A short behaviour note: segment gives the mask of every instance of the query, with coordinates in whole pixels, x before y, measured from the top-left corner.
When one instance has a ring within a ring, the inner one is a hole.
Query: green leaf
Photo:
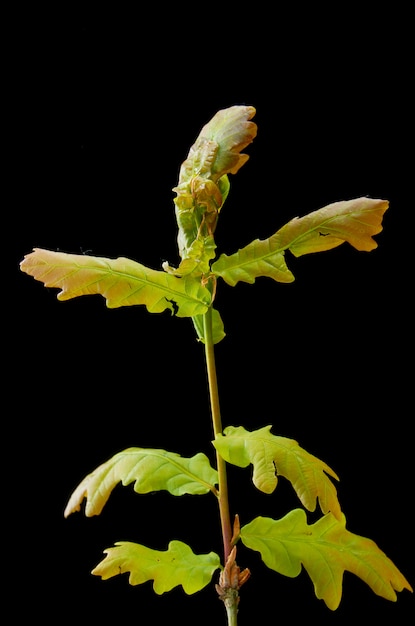
[[[231,256],[222,254],[211,268],[215,275],[222,277],[232,287],[239,281],[253,283],[257,277],[269,277],[279,282],[289,283],[295,279],[286,265],[284,255],[287,248],[297,257],[307,253],[326,251],[347,242],[360,251],[370,251],[378,246],[372,237],[382,231],[382,218],[389,205],[387,201],[364,197],[348,201],[334,203],[300,218],[294,218],[267,240],[255,240]]]
[[[213,343],[216,344],[220,342],[226,335],[224,328],[223,322],[219,313],[216,309],[212,308],[212,327]],[[201,342],[205,343],[203,315],[199,315],[192,318],[198,337]]]
[[[279,521],[270,518],[258,517],[241,529],[240,536],[244,545],[259,552],[265,564],[270,568],[288,577],[295,577],[299,575],[303,565],[312,580],[317,598],[322,599],[331,610],[337,609],[341,601],[343,575],[346,570],[361,578],[378,595],[390,601],[396,601],[397,597],[395,591],[412,590],[408,582],[388,557],[378,547],[372,540],[349,532],[345,527],[346,521],[344,516],[339,520],[329,513],[312,525],[307,525],[305,511],[296,508]]]
[[[206,455],[199,453],[190,458],[183,458],[179,454],[166,451],[161,449],[129,448],[117,454],[97,468],[83,479],[71,496],[65,509],[65,517],[74,512],[80,510],[82,501],[86,498],[85,516],[89,517],[100,514],[114,487],[120,482],[125,486],[134,482],[134,491],[143,494],[156,491],[165,490],[175,496],[187,494],[201,495],[211,491],[216,494],[215,485],[218,481],[217,471],[212,468]]]
[[[295,440],[270,434],[271,426],[267,426],[255,431],[250,432],[241,427],[228,426],[224,431],[224,435],[218,435],[213,444],[223,458],[228,462],[241,467],[247,467],[251,462],[253,466],[253,481],[256,487],[265,493],[272,493],[276,488],[279,475],[283,476],[291,482],[302,504],[310,511],[314,511],[318,500],[323,513],[331,512],[340,519],[341,511],[335,486],[329,478],[327,474],[338,480],[338,476],[328,465],[299,446]]]
[[[138,585],[154,579],[153,587],[155,592],[160,595],[171,590],[178,585],[182,586],[186,594],[194,594],[211,582],[214,571],[221,567],[219,556],[213,552],[205,555],[197,555],[193,553],[189,546],[180,541],[175,540],[170,542],[167,551],[157,551],[133,542],[117,542],[114,547],[106,549],[104,552],[107,556],[93,569],[92,574],[99,576],[104,580],[123,573],[129,572],[129,584]]]
[[[172,268],[166,261],[162,265],[163,269],[170,274],[181,277],[191,275],[195,277],[198,277],[206,275],[210,273],[210,261],[216,256],[216,245],[213,236],[195,239],[187,252],[186,258],[183,258],[180,264],[177,268]]]
[[[77,255],[51,251],[35,248],[33,252],[25,256],[19,267],[23,271],[44,283],[46,287],[54,287],[62,289],[57,299],[66,300],[85,295],[100,294],[106,299],[108,308],[144,304],[149,312],[158,313],[167,309],[175,313],[179,317],[189,317],[205,313],[211,301],[211,295],[208,289],[201,285],[200,281],[189,277],[181,279],[161,271],[155,271],[126,258],[110,259],[85,255]]]
[[[285,261],[284,250],[279,248],[280,243],[276,240],[275,236],[265,240],[256,240],[237,252],[229,256],[225,254],[221,254],[218,260],[212,264],[211,270],[217,276],[221,277],[225,282],[231,286],[235,286],[239,281],[253,284],[258,277],[269,277],[278,282],[285,283],[289,283],[294,281],[294,276],[288,268]]]

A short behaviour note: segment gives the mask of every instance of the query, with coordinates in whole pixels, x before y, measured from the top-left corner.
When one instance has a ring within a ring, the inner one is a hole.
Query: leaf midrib
[[[170,464],[174,466],[180,470],[180,473],[186,474],[188,476],[193,479],[194,482],[197,482],[203,485],[210,491],[216,493],[215,487],[211,484],[200,478],[178,462],[177,462],[172,458],[160,453],[156,452],[152,450],[150,455],[148,451],[143,452],[139,452],[121,453],[120,457],[126,457],[131,455],[148,456],[153,456],[164,460],[165,464]]]
[[[140,278],[127,272],[122,272],[109,267],[105,269],[95,266],[79,265],[74,262],[76,269],[69,272],[59,279],[60,282],[82,270],[91,270],[95,272],[101,272],[104,276],[113,275],[118,279],[130,280],[133,282],[142,282],[153,288],[170,293],[173,299],[177,298],[186,299],[189,301],[209,305],[204,300],[188,294],[180,292],[170,286],[167,282],[166,286],[159,284],[148,278]],[[98,278],[87,283],[84,283],[82,288],[75,290],[69,290],[75,293],[81,291],[85,288],[97,283],[101,280]],[[49,268],[66,268],[65,264],[61,265],[57,264],[53,265],[49,264]],[[121,300],[124,300],[141,290],[139,288],[129,293],[130,294]],[[183,280],[175,276],[171,276],[166,273],[167,281],[172,279]],[[150,268],[145,268],[143,271],[158,272]],[[205,289],[206,293],[210,295],[209,291]],[[160,276],[165,273],[159,272]]]

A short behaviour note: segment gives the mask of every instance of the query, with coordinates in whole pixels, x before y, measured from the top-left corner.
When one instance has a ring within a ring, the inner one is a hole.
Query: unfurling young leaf
[[[271,426],[267,426],[255,431],[250,432],[241,427],[234,427],[230,426],[224,429],[224,435],[218,435],[213,443],[215,447],[226,461],[240,467],[247,467],[251,462],[253,466],[253,481],[256,487],[266,493],[272,493],[276,488],[279,475],[283,476],[291,482],[302,504],[310,511],[314,511],[318,500],[323,514],[331,511],[336,518],[340,519],[341,511],[335,486],[329,478],[327,474],[338,480],[336,473],[325,463],[301,448],[295,440],[270,434]]]
[[[155,491],[166,490],[173,495],[178,496],[186,494],[201,495],[211,491],[216,494],[215,485],[218,481],[217,471],[212,468],[206,455],[199,453],[190,458],[183,458],[178,454],[159,449],[129,448],[119,453],[101,465],[83,479],[71,496],[65,509],[65,517],[74,512],[79,511],[83,500],[87,499],[85,513],[87,517],[100,514],[114,487],[120,482],[125,486],[134,482],[134,491],[143,494]]]
[[[85,255],[77,255],[40,249],[36,248],[32,253],[26,255],[20,266],[23,271],[44,283],[46,287],[56,287],[61,289],[57,299],[66,300],[84,295],[101,294],[105,299],[109,308],[144,304],[149,312],[158,313],[167,309],[173,312],[179,317],[190,317],[206,313],[211,301],[211,295],[208,289],[201,284],[200,280],[188,278],[186,281],[162,271],[153,270],[127,258],[110,259]]]
[[[387,600],[396,601],[397,597],[395,591],[412,590],[410,584],[387,556],[378,547],[372,540],[352,533],[346,530],[346,520],[343,514],[339,521],[330,513],[311,525],[307,525],[305,512],[300,508],[292,511],[280,520],[258,517],[241,528],[240,535],[242,542],[248,547],[259,552],[265,564],[270,568],[288,577],[295,577],[299,575],[303,565],[312,580],[317,598],[322,599],[331,610],[337,609],[341,600],[343,575],[346,570],[356,575],[369,585],[373,592]]]
[[[195,240],[189,248],[187,252],[187,256],[183,259],[177,268],[171,268],[167,261],[162,264],[163,270],[178,277],[189,276],[199,277],[210,274],[210,261],[216,256],[216,245],[213,236],[211,235],[207,237],[201,237]]]
[[[269,277],[279,282],[286,283],[292,282],[295,278],[285,263],[284,251],[288,249],[297,257],[307,253],[326,251],[347,242],[360,251],[370,251],[378,246],[372,237],[382,231],[382,218],[389,205],[387,201],[364,197],[348,201],[334,203],[300,218],[294,218],[267,240],[255,240],[231,256],[222,254],[212,266],[212,272],[217,276],[221,276],[231,287],[240,281],[254,283],[257,277]]]
[[[229,191],[229,183],[228,174],[235,174],[249,158],[247,154],[240,154],[242,150],[253,141],[257,132],[257,125],[250,121],[255,115],[255,109],[250,106],[233,106],[218,112],[201,130],[186,159],[180,168],[178,185],[172,190],[176,192],[175,205],[176,217],[179,229],[178,236],[179,253],[182,259],[188,259],[195,240],[210,236],[215,232],[218,216]]]
[[[93,569],[92,574],[100,576],[105,580],[117,575],[129,572],[129,584],[138,585],[150,580],[154,580],[153,587],[155,592],[159,595],[169,591],[178,585],[182,586],[186,594],[194,594],[209,584],[215,571],[221,567],[219,556],[213,552],[203,555],[195,555],[187,544],[173,539],[169,544],[167,551],[157,551],[132,542],[117,542],[114,547],[104,550],[106,558]]]

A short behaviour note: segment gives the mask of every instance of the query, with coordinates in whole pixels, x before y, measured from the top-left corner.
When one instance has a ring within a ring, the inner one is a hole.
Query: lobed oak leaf
[[[168,309],[179,317],[189,317],[205,313],[210,305],[211,297],[209,290],[202,285],[200,281],[189,277],[182,279],[162,271],[153,270],[127,258],[110,259],[85,255],[78,255],[35,248],[33,252],[25,256],[20,265],[21,270],[44,283],[46,287],[54,287],[62,289],[57,296],[60,301],[86,295],[100,294],[104,297],[109,308],[144,304],[149,312],[158,313]]]
[[[194,594],[211,582],[214,571],[221,567],[219,556],[213,552],[203,555],[195,555],[188,545],[180,541],[174,540],[169,543],[168,551],[157,551],[133,542],[117,542],[114,547],[103,550],[107,557],[92,570],[92,574],[99,576],[104,580],[123,573],[129,572],[129,583],[134,586],[153,580],[153,587],[155,592],[160,595],[181,584],[186,594]]]
[[[347,242],[360,251],[370,251],[377,247],[377,243],[372,237],[382,231],[382,218],[389,205],[388,201],[364,197],[351,200],[333,203],[300,218],[294,218],[265,241],[257,239],[230,256],[222,254],[216,262],[212,264],[212,272],[233,287],[239,281],[254,283],[257,277],[269,277],[278,282],[288,283],[295,279],[285,262],[285,250],[289,250],[298,257],[304,254],[329,250]]]
[[[396,601],[397,597],[395,592],[405,589],[412,591],[412,587],[390,559],[386,555],[372,540],[352,533],[346,529],[346,520],[343,514],[340,520],[329,513],[312,525],[307,525],[305,512],[301,509],[295,509],[279,520],[262,517],[258,517],[240,529],[241,541],[248,547],[259,552],[264,562],[270,569],[289,577],[299,576],[303,565],[312,580],[317,598],[322,599],[331,610],[336,610],[341,602],[343,573],[349,571],[367,583],[374,593],[390,601]]]
[[[378,243],[372,237],[382,231],[382,222],[383,216],[389,205],[388,201],[364,197],[351,200],[336,202],[299,218],[294,218],[278,231],[278,239],[283,247],[288,246],[291,252],[297,257],[307,253],[329,250],[343,243],[347,242],[359,251],[370,251],[376,248]]]
[[[216,494],[215,485],[218,481],[217,471],[212,468],[206,455],[199,453],[190,458],[185,458],[176,453],[169,452],[161,449],[130,448],[118,453],[97,468],[83,479],[71,495],[64,512],[65,517],[76,511],[80,510],[82,501],[86,498],[85,515],[89,517],[100,514],[112,491],[120,481],[124,487],[134,482],[134,491],[143,494],[155,491],[166,490],[173,495],[178,496],[186,494],[202,495],[211,491]]]
[[[218,435],[213,443],[220,454],[226,461],[240,467],[246,467],[251,463],[253,467],[253,482],[258,489],[268,494],[274,491],[278,482],[278,475],[283,476],[290,481],[302,504],[310,511],[314,511],[318,500],[323,514],[331,511],[336,518],[340,519],[341,511],[335,487],[329,476],[338,480],[338,476],[328,465],[299,446],[295,440],[274,435],[270,433],[271,426],[267,426],[252,432],[247,431],[244,427],[236,427],[230,426],[224,429],[224,435]]]

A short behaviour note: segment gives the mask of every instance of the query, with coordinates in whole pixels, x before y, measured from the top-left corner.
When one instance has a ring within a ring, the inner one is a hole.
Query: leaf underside
[[[178,496],[186,494],[201,495],[211,491],[215,492],[215,485],[218,481],[217,471],[212,468],[206,455],[199,453],[190,458],[184,458],[178,454],[159,449],[129,448],[117,454],[97,468],[83,479],[71,496],[64,512],[65,517],[74,512],[80,510],[82,502],[86,497],[85,515],[88,517],[100,514],[112,491],[120,481],[124,486],[134,482],[134,491],[143,494],[162,490],[166,490],[173,495]]]
[[[174,540],[169,543],[168,551],[157,551],[132,542],[117,542],[114,547],[106,549],[104,552],[107,556],[93,569],[92,574],[99,576],[104,580],[123,573],[129,572],[129,583],[136,586],[152,579],[154,591],[159,595],[169,591],[178,585],[182,586],[186,594],[194,594],[209,584],[212,578],[214,571],[220,568],[220,560],[218,555],[212,552],[205,555],[197,555],[193,553],[189,546],[180,541]]]
[[[259,552],[264,562],[270,569],[289,577],[299,576],[303,565],[312,580],[317,598],[322,599],[331,610],[336,610],[340,604],[342,593],[342,584],[344,571],[349,571],[367,583],[374,593],[390,601],[396,601],[397,597],[395,591],[412,590],[408,582],[388,557],[378,547],[372,540],[352,533],[346,530],[346,521],[344,516],[339,520],[329,513],[312,525],[307,525],[306,514],[301,508],[292,511],[279,521],[259,516],[241,529],[240,536],[244,545]]]
[[[185,280],[162,271],[153,270],[127,258],[110,259],[85,255],[77,255],[34,248],[33,252],[25,256],[19,267],[23,271],[44,283],[46,287],[55,287],[61,289],[57,299],[64,300],[86,295],[100,294],[104,297],[109,308],[133,305],[145,305],[149,312],[156,313],[168,310],[180,317],[190,317],[203,314],[207,311],[211,301],[211,295],[208,289],[201,285],[200,281],[189,277]]]
[[[251,432],[242,427],[228,426],[224,431],[224,435],[218,435],[214,442],[214,446],[226,461],[240,467],[246,467],[251,463],[253,467],[253,481],[256,487],[265,493],[272,493],[276,488],[279,474],[290,481],[304,507],[311,511],[315,511],[317,499],[324,514],[331,511],[336,518],[341,519],[341,511],[335,487],[329,476],[338,480],[338,476],[328,465],[299,446],[295,440],[270,434],[271,425]]]
[[[304,254],[329,250],[347,242],[359,251],[370,251],[377,247],[377,243],[372,237],[382,231],[382,218],[389,205],[388,201],[364,197],[351,200],[333,203],[300,218],[294,218],[267,240],[255,240],[234,254],[229,256],[223,253],[211,267],[216,276],[221,276],[231,287],[241,281],[253,284],[258,277],[269,277],[279,282],[286,283],[292,282],[295,278],[285,263],[285,250],[289,250],[298,257]]]

